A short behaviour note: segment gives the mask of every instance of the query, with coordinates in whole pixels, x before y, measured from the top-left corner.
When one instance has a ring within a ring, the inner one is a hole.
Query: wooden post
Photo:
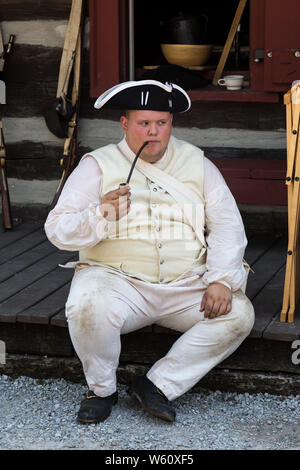
[[[287,166],[286,183],[288,187],[288,245],[286,267],[283,301],[280,319],[281,322],[293,322],[296,305],[299,299],[299,285],[298,287],[300,265],[299,264],[299,231],[300,209],[300,141],[299,137],[300,127],[300,80],[284,95],[284,102],[286,106],[287,151]]]

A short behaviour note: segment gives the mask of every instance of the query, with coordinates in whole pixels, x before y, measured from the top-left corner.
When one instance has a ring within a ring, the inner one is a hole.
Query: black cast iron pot
[[[172,44],[207,44],[207,39],[208,19],[207,15],[203,14],[196,16],[184,15],[180,14],[168,20],[161,22],[162,32],[162,42]]]

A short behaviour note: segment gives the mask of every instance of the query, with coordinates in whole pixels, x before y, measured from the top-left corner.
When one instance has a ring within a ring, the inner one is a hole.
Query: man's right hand
[[[129,185],[127,185],[122,187],[115,190],[110,191],[102,197],[100,207],[100,211],[105,218],[110,221],[118,220],[127,215],[130,209],[130,198],[131,194]]]

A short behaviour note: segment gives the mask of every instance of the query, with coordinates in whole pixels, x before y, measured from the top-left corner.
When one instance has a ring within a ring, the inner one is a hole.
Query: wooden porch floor
[[[9,323],[53,326],[65,329],[67,325],[64,312],[64,307],[73,273],[73,269],[63,269],[57,265],[77,259],[77,253],[57,250],[47,239],[43,227],[43,223],[30,223],[17,224],[13,230],[0,233],[0,329]],[[286,237],[269,234],[259,235],[250,237],[245,257],[256,274],[250,273],[248,283],[247,294],[253,303],[256,313],[256,322],[249,337],[282,341],[289,341],[300,338],[300,309],[296,311],[294,323],[281,323],[279,320],[284,282],[287,241]]]

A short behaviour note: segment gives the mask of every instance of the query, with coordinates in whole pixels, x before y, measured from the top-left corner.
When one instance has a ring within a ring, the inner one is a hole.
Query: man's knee
[[[251,302],[248,298],[241,290],[233,294],[232,308],[232,312],[234,313],[236,320],[236,332],[237,336],[247,336],[250,332],[253,326],[255,319],[255,314],[253,306]]]
[[[80,296],[76,296],[76,298],[70,294],[65,307],[68,322],[74,322],[79,323],[83,331],[89,330],[110,324],[112,327],[122,327],[124,320],[123,316],[124,309],[120,300],[116,298],[114,292],[110,292],[106,289],[102,289],[98,287],[94,290],[91,285],[88,289],[82,289]]]

